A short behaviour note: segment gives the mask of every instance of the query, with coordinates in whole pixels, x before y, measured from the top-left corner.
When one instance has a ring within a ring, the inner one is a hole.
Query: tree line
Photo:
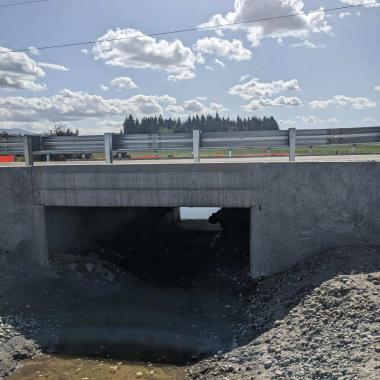
[[[260,118],[255,116],[254,117],[242,118],[239,116],[235,119],[220,117],[217,112],[215,116],[209,115],[195,115],[184,120],[169,118],[163,118],[162,116],[144,117],[140,119],[134,118],[131,114],[127,116],[124,122],[120,134],[127,134],[180,133],[190,132],[196,129],[205,132],[249,131],[272,130],[279,130],[278,124],[273,116]],[[43,134],[46,136],[79,136],[78,129],[63,128],[60,126],[56,126]],[[15,136],[22,136],[17,134],[10,134],[4,131],[0,131],[0,138]]]
[[[179,119],[165,118],[161,116],[145,117],[141,119],[135,118],[131,114],[125,119],[121,133],[128,134],[132,134],[173,133],[177,133],[190,132],[196,129],[206,132],[246,131],[275,130],[279,130],[278,124],[273,116],[260,118],[255,116],[254,117],[242,118],[239,116],[235,119],[220,117],[217,112],[215,116],[209,115],[195,115],[184,120]]]

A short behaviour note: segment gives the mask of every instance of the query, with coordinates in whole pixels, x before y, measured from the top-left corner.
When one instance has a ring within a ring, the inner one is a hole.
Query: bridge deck
[[[297,156],[296,162],[369,162],[373,161],[380,162],[380,155],[371,154],[373,155],[342,155],[320,156]],[[200,163],[221,163],[225,164],[232,163],[255,163],[278,162],[289,162],[288,157],[251,157],[247,158],[228,158],[206,159],[202,159]],[[113,164],[116,165],[128,165],[151,164],[194,164],[193,159],[162,159],[158,160],[115,160]],[[105,165],[105,161],[86,160],[88,161],[79,160],[77,161],[72,160],[68,161],[34,162],[35,166],[69,165]],[[24,166],[24,162],[14,162],[10,163],[0,163],[0,167],[17,167]]]

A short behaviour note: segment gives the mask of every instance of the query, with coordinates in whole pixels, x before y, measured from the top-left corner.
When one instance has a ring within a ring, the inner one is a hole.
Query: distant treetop
[[[207,115],[201,115],[189,116],[186,120],[167,118],[163,118],[162,116],[144,117],[140,120],[132,115],[127,116],[123,124],[123,129],[120,133],[129,134],[137,134],[141,133],[145,134],[158,133],[177,133],[190,132],[197,129],[206,132],[241,131],[279,130],[278,124],[273,116],[260,118],[255,116],[255,117],[242,118],[239,116],[235,119],[220,117],[217,112],[215,116]]]

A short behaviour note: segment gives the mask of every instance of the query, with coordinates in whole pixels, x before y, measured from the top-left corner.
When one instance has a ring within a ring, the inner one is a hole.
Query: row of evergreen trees
[[[137,134],[142,133],[146,134],[157,133],[177,133],[190,132],[193,130],[198,129],[204,132],[242,131],[279,130],[278,122],[272,117],[265,117],[261,118],[257,117],[240,118],[239,115],[235,121],[229,118],[220,117],[217,112],[215,116],[207,115],[189,117],[185,120],[168,118],[163,118],[162,116],[144,117],[140,120],[131,115],[127,116],[123,124],[123,128],[122,133],[127,134]]]

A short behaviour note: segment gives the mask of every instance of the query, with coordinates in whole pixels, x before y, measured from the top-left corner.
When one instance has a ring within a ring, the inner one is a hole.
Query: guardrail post
[[[113,162],[113,149],[112,151],[113,144],[112,142],[113,138],[113,134],[111,133],[106,133],[104,136],[105,150],[105,154],[106,164],[112,164]]]
[[[295,162],[296,158],[296,129],[294,128],[290,128],[289,131],[289,162]]]
[[[200,161],[200,139],[200,131],[198,130],[193,130],[193,153],[194,163],[199,163]]]
[[[25,165],[28,166],[32,166],[33,164],[33,136],[27,135],[25,135],[24,138],[24,147]]]

